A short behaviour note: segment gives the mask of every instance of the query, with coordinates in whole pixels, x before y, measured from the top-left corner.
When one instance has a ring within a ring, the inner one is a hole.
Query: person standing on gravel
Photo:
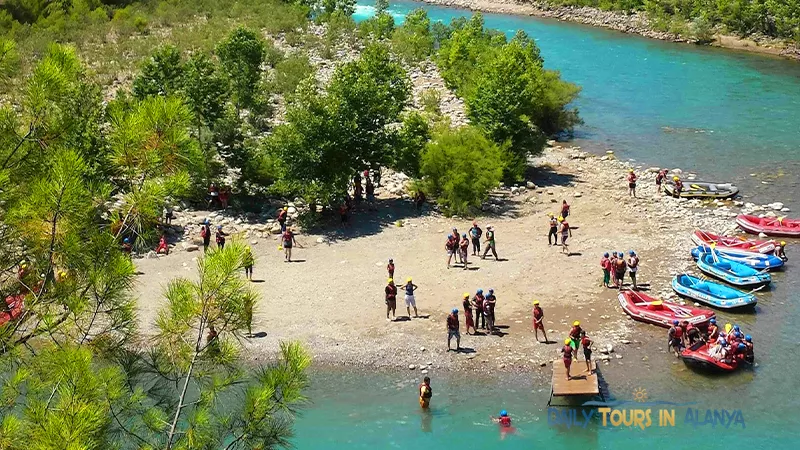
[[[393,261],[394,260],[390,258],[388,261],[387,267],[388,277],[393,279],[395,270],[395,265]]]
[[[491,225],[487,226],[486,238],[485,242],[486,246],[483,254],[481,258],[485,259],[487,254],[491,251],[496,260],[499,260],[496,250],[495,234],[494,227]]]
[[[222,224],[217,226],[215,241],[219,250],[223,250],[225,245],[226,241],[225,237],[230,235],[229,234],[224,232],[222,228]]]
[[[640,261],[638,256],[633,250],[629,250],[629,259],[627,263],[629,274],[632,281],[633,291],[638,289],[637,283],[637,279],[636,279],[638,271]]]
[[[392,316],[392,320],[396,320],[395,310],[396,312],[396,298],[398,291],[397,287],[394,283],[393,278],[389,278],[387,282],[388,283],[385,289],[385,303],[387,307],[386,314],[386,320],[389,321],[389,313],[391,310]]]
[[[293,245],[297,245],[303,247],[297,242],[292,228],[287,228],[282,237],[282,245],[285,255],[285,262],[291,262],[292,250]]]
[[[477,330],[477,327],[486,328],[486,320],[484,312],[484,308],[485,298],[482,289],[478,289],[473,299],[473,303],[475,310],[475,330]]]
[[[570,205],[565,201],[567,200],[563,200],[562,203],[561,214],[559,215],[565,219],[569,216],[570,212]]]
[[[561,233],[562,249],[562,253],[569,253],[568,245],[567,243],[567,239],[572,236],[570,225],[564,217],[559,217],[558,219],[561,225]]]
[[[459,352],[460,350],[460,335],[459,331],[458,308],[453,308],[451,314],[447,316],[448,346],[448,352],[451,351],[451,341],[454,336],[457,341],[457,346],[456,351]]]
[[[495,295],[493,289],[489,289],[489,291],[484,302],[484,313],[486,318],[487,324],[487,329],[490,334],[494,333],[495,329],[495,309],[497,300]]]
[[[277,218],[277,220],[280,226],[281,232],[281,233],[285,233],[286,229],[286,225],[288,213],[288,207],[284,206],[279,212]]]
[[[558,245],[558,222],[553,213],[548,213],[549,221],[549,226],[548,241],[549,245]]]
[[[464,310],[465,320],[465,331],[469,336],[469,329],[472,328],[474,333],[477,333],[474,322],[472,310],[472,306],[470,302],[470,297],[469,293],[463,293],[463,299],[462,306]]]
[[[454,238],[452,234],[449,234],[445,246],[446,251],[448,256],[447,261],[447,267],[449,270],[453,255],[456,251],[457,243],[457,238]]]
[[[418,314],[414,293],[417,287],[412,281],[412,277],[408,277],[406,280],[406,284],[401,287],[405,290],[405,301],[407,309],[408,317],[411,318],[411,306],[414,310],[414,317],[417,318]]]
[[[617,257],[614,264],[615,277],[616,277],[618,285],[618,289],[621,290],[624,284],[624,279],[627,267],[627,264],[624,258],[624,254],[621,252],[617,252]]]
[[[542,330],[545,341],[543,342],[548,343],[548,339],[546,333],[543,323],[544,314],[542,309],[539,304],[539,300],[533,300],[533,309],[532,313],[533,317],[533,329],[537,342],[540,342],[538,336],[538,330]]]
[[[206,252],[210,246],[211,232],[210,227],[210,223],[209,219],[205,219],[201,227],[200,234],[203,241],[204,252]]]
[[[454,237],[455,241],[455,255],[456,263],[460,263],[461,261],[460,248],[460,235],[455,227],[453,227],[451,235]]]
[[[629,171],[627,178],[628,184],[628,190],[629,196],[636,198],[636,183],[638,178],[635,173],[632,167]]]
[[[250,281],[252,281],[254,262],[254,257],[251,249],[248,245],[245,250],[242,263],[244,267],[245,271],[246,278]]]
[[[611,271],[612,267],[611,263],[609,259],[609,253],[606,252],[601,259],[600,263],[603,273],[603,279],[602,286],[606,287],[610,287]]]
[[[463,270],[468,270],[468,255],[470,242],[466,234],[463,234],[459,247],[459,251],[462,263],[463,263]]]
[[[478,226],[477,222],[473,222],[471,227],[469,231],[469,234],[471,238],[472,246],[472,255],[476,256],[480,255],[480,240],[483,235],[483,230]]]

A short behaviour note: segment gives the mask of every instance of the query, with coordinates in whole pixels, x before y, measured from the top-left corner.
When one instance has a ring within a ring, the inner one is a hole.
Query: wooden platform
[[[587,374],[585,360],[577,361],[573,360],[571,367],[571,380],[567,380],[566,375],[566,369],[562,359],[553,360],[553,373],[551,385],[551,396],[584,396],[599,395],[600,393],[595,361],[591,361],[591,366],[594,373]]]

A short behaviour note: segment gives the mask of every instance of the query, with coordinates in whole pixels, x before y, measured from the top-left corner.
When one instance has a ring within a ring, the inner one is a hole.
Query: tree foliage
[[[423,60],[432,54],[434,43],[434,38],[431,32],[431,22],[424,9],[419,8],[412,11],[406,16],[403,24],[395,30],[392,36],[392,50],[399,56],[409,63],[415,63]]]
[[[224,71],[228,78],[233,96],[233,102],[237,109],[248,108],[254,105],[257,94],[257,89],[261,76],[261,66],[265,59],[266,49],[264,41],[253,31],[239,27],[227,39],[218,44],[216,51]]]
[[[137,98],[142,99],[149,96],[162,95],[175,95],[182,89],[185,68],[180,51],[172,45],[166,45],[156,50],[149,59],[145,61],[133,83],[133,93]]]

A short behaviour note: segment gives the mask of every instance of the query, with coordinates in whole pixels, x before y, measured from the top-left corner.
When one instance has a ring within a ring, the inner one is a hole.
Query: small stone
[[[579,198],[583,196],[582,195],[580,192],[576,192],[574,195],[575,198]]]
[[[190,252],[197,251],[199,250],[199,246],[192,244],[185,246],[185,251]]]
[[[424,347],[420,347],[420,351],[423,352],[427,351],[426,350],[426,348]]]
[[[250,245],[257,245],[258,243],[258,241],[256,240],[252,240],[251,242],[250,240]]]
[[[421,369],[421,374],[427,374],[428,372],[428,370],[427,369],[423,369],[422,371]]]
[[[622,359],[623,357],[622,355],[616,354],[613,356],[617,359]]]
[[[623,340],[625,339],[619,341],[623,344],[627,344],[626,345],[631,343],[631,341],[627,340]]]
[[[539,363],[540,368],[541,367],[545,367],[547,366],[547,362],[545,361],[543,361]]]
[[[147,258],[150,259],[158,259],[158,254],[154,251],[149,251],[146,255]]]
[[[408,367],[409,370],[414,370],[416,369],[416,365],[412,364],[411,363]]]
[[[535,189],[537,188],[535,184],[533,182],[529,181],[526,184],[527,189]]]

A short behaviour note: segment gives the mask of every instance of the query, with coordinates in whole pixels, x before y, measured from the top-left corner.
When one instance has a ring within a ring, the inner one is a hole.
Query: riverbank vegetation
[[[597,7],[606,10],[614,10],[626,12],[639,11],[645,12],[656,29],[673,32],[680,35],[692,36],[701,41],[709,41],[716,30],[745,37],[758,35],[789,40],[800,44],[800,0],[722,0],[715,2],[695,0],[549,0],[554,4]]]
[[[0,438],[3,448],[274,448],[287,442],[295,410],[302,405],[309,357],[299,344],[285,343],[273,362],[257,368],[244,364],[242,340],[248,334],[257,297],[239,272],[248,262],[248,249],[235,241],[198,259],[198,278],[172,280],[164,289],[154,337],[138,330],[132,287],[137,274],[129,253],[148,250],[166,230],[162,209],[179,201],[203,201],[209,183],[231,185],[235,207],[256,209],[270,198],[304,198],[315,221],[342,202],[352,175],[366,169],[391,168],[405,172],[449,213],[475,211],[502,179],[519,180],[527,157],[540,151],[545,136],[569,129],[578,118],[567,106],[578,90],[544,69],[534,42],[522,34],[511,40],[484,28],[480,16],[448,25],[434,24],[419,10],[400,28],[382,14],[357,26],[351,18],[354,2],[347,0],[287,3],[266,0],[106,3],[95,0],[44,2],[16,0],[3,4],[0,50],[0,290],[0,362],[3,366]],[[473,125],[453,129],[430,96],[421,110],[414,109],[410,66],[437,61],[448,82],[465,100]],[[324,78],[317,71],[341,57]]]

